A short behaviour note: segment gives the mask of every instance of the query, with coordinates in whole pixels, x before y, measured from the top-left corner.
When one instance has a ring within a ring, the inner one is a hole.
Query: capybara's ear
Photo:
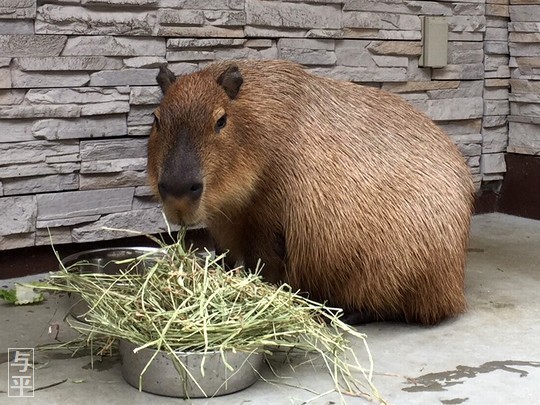
[[[233,64],[231,65],[218,77],[217,82],[224,90],[230,99],[235,99],[238,93],[243,82],[243,78],[237,66]]]
[[[157,81],[162,90],[163,94],[165,94],[167,90],[170,86],[176,79],[176,78],[173,72],[169,70],[167,66],[165,65],[161,65],[159,69],[159,72],[156,78]]]

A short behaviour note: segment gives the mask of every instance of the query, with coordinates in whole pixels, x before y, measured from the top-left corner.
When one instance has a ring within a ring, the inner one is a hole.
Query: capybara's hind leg
[[[461,288],[455,288],[452,290],[450,289],[444,292],[440,291],[431,291],[429,294],[424,291],[409,296],[408,300],[404,304],[404,316],[407,323],[417,323],[428,326],[440,323],[443,319],[453,317],[465,312],[467,306],[464,294]]]

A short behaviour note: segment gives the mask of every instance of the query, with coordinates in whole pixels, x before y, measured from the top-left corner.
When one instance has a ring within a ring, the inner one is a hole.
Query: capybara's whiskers
[[[210,205],[209,206],[213,212],[214,211],[220,214],[227,219],[227,221],[231,224],[233,224],[233,220],[222,210],[217,207]]]

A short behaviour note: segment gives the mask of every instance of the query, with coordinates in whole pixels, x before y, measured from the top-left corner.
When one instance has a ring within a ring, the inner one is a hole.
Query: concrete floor
[[[498,214],[476,216],[473,221],[466,284],[470,309],[467,314],[432,328],[378,322],[358,329],[366,333],[375,364],[374,382],[383,397],[391,404],[540,404],[540,222]],[[40,363],[35,371],[35,388],[58,383],[62,384],[36,391],[34,399],[7,398],[7,364],[0,367],[0,404],[85,404],[89,403],[134,404],[259,404],[272,405],[305,403],[327,405],[341,402],[335,393],[314,400],[316,393],[290,386],[295,384],[322,394],[332,387],[323,369],[304,366],[292,375],[287,368],[280,370],[290,378],[274,384],[261,381],[244,391],[224,397],[187,401],[141,393],[124,382],[120,373],[119,360],[101,362],[95,370],[89,368],[89,357],[72,358],[60,353],[36,353],[36,360]],[[0,363],[6,362],[8,347],[29,347],[52,340],[47,334],[49,322],[61,320],[62,314],[53,300],[40,305],[21,307],[0,305]],[[369,403],[361,398],[345,397],[348,404]],[[70,333],[61,325],[60,339]],[[358,351],[363,357],[363,349],[358,345]],[[276,379],[268,372],[267,378]]]

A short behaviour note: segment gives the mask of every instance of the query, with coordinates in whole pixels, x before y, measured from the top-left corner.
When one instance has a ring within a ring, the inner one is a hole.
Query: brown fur
[[[199,202],[193,204],[171,199],[164,200],[165,213],[172,222],[196,223],[204,222],[220,246],[228,250],[234,259],[244,259],[247,266],[254,267],[259,257],[265,264],[263,275],[272,282],[284,281],[310,294],[313,299],[328,301],[347,310],[368,313],[380,319],[398,319],[432,325],[447,317],[462,313],[466,308],[464,293],[464,270],[472,204],[473,187],[469,171],[462,157],[447,135],[429,119],[398,96],[363,86],[310,75],[298,65],[282,61],[234,61],[244,79],[238,96],[231,100],[215,80],[233,61],[214,64],[201,71],[179,78],[171,84],[159,108],[160,126],[152,131],[149,143],[148,168],[150,180],[155,192],[161,175],[173,163],[165,161],[175,148],[183,148],[174,138],[181,128],[188,131],[201,164],[205,189]],[[220,107],[228,114],[228,125],[217,135],[213,130]]]

